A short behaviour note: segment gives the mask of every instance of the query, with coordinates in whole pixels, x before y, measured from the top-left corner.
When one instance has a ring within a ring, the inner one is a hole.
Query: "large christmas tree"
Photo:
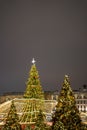
[[[21,127],[19,123],[19,119],[17,113],[14,103],[14,102],[13,100],[9,111],[7,117],[3,130],[21,130]]]
[[[33,59],[32,63],[33,61],[33,65],[31,67],[28,80],[26,84],[27,85],[26,90],[24,94],[24,98],[33,98],[40,99],[44,99],[44,96],[40,82],[38,71],[37,71],[34,59]]]
[[[79,130],[83,129],[81,127],[82,125],[80,116],[79,111],[76,106],[76,103],[75,98],[70,85],[69,77],[66,75],[65,76],[62,89],[61,90],[58,100],[58,103],[56,107],[56,110],[53,116],[53,121],[52,130]]]
[[[23,113],[20,119],[20,121],[26,124],[26,123],[28,124],[32,122],[32,123],[36,121],[35,120],[37,116],[39,109],[42,109],[43,105],[44,94],[42,90],[42,88],[40,82],[38,71],[37,71],[34,59],[33,60],[33,65],[31,67],[28,80],[27,82],[27,86],[26,90],[24,94],[24,100],[25,102],[23,108]]]

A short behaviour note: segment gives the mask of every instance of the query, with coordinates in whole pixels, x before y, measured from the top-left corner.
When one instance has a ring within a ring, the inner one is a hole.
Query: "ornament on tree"
[[[32,64],[36,64],[34,63],[36,62],[34,58],[32,60]]]

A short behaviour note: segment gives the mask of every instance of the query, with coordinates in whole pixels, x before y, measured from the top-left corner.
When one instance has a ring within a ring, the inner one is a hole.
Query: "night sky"
[[[76,89],[81,88],[83,84],[87,84],[87,0],[31,0],[1,0],[0,3],[0,60],[0,93],[7,92],[15,92],[19,91],[20,92],[24,91],[26,87],[25,83],[29,77],[29,73],[32,63],[31,63],[33,56],[36,61],[36,66],[39,73],[40,77],[41,84],[44,90],[60,90],[62,83],[64,79],[64,75],[67,74],[69,75],[72,89]]]

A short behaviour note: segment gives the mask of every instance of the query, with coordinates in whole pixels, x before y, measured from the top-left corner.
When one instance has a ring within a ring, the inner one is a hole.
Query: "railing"
[[[17,110],[17,114],[18,114],[20,119],[21,119],[21,118],[24,114],[28,115],[26,114],[31,114],[31,117],[33,113],[38,113],[39,111],[37,110],[40,110],[36,107],[36,103],[37,105],[39,101],[43,103],[43,104],[44,105],[39,107],[43,107],[44,114],[47,116],[49,117],[47,118],[51,118],[52,113],[55,108],[55,107],[57,103],[57,101],[55,100],[46,100],[32,99],[26,99],[22,98],[20,99],[16,98],[14,99],[14,103],[15,105]],[[0,124],[3,125],[8,113],[11,103],[12,100],[8,101],[0,105]],[[27,119],[25,121],[21,120],[20,120],[20,124],[24,124],[28,123],[27,124],[31,123],[32,125],[32,121],[34,124],[34,121],[30,120],[29,123]],[[84,113],[84,117],[85,115],[87,118],[87,113]],[[82,119],[83,117],[83,116],[81,113]],[[25,111],[24,109],[25,106]],[[32,105],[32,109],[31,107]],[[28,103],[30,104],[27,104]]]
[[[20,123],[20,124],[29,123],[33,123],[31,122],[33,121],[28,119],[28,115],[25,121],[23,120],[23,116],[30,114],[31,118],[34,113],[36,118],[36,115],[39,111],[40,108],[42,108],[45,114],[46,115],[47,115],[52,112],[52,110],[55,106],[57,103],[57,101],[55,100],[44,100],[34,99],[30,99],[20,98],[22,99],[14,98],[16,99],[12,99],[14,100],[14,104],[15,104],[17,111],[17,115],[18,113],[20,120],[21,118]],[[0,105],[0,123],[3,124],[7,116],[7,114],[10,108],[11,102],[13,100],[9,100],[11,101],[8,101]],[[29,122],[27,121],[29,120]]]

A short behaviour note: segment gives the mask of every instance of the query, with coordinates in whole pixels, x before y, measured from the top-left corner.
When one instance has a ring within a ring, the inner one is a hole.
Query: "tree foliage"
[[[35,125],[35,130],[47,130],[48,126],[47,128],[45,115],[42,111],[43,110],[39,110],[39,113],[38,113]]]
[[[3,130],[21,130],[21,127],[19,123],[19,119],[17,113],[14,103],[14,101],[12,101],[10,109],[8,113],[7,117]]]
[[[26,90],[24,94],[24,98],[33,98],[40,99],[44,99],[44,96],[40,82],[38,71],[37,72],[36,66],[34,63],[31,67],[28,80],[26,84],[27,85]]]
[[[76,103],[75,98],[70,85],[69,77],[66,75],[65,74],[64,83],[63,81],[63,86],[59,95],[58,102],[57,107],[56,105],[56,110],[53,116],[53,121],[52,130],[81,130],[81,127],[82,125],[79,111],[76,106]]]

